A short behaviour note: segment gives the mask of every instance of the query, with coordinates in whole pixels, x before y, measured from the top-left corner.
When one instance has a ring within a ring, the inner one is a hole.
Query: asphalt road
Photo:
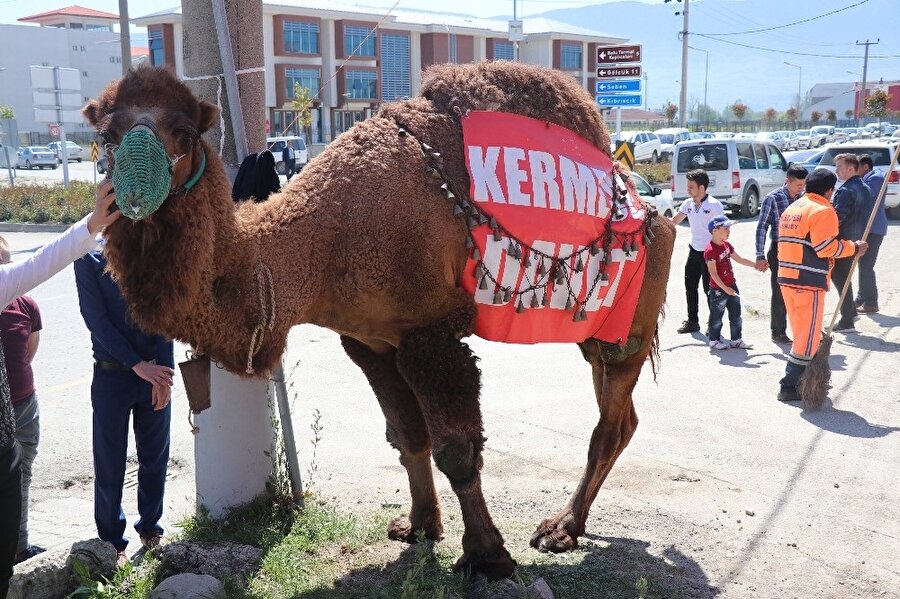
[[[769,342],[768,275],[736,265],[744,308],[744,337],[754,349],[712,352],[701,335],[679,335],[675,331],[685,316],[682,270],[690,231],[680,226],[661,338],[662,367],[655,383],[647,366],[634,393],[641,422],[633,439],[598,495],[587,528],[590,539],[625,539],[662,560],[676,560],[697,583],[697,596],[756,597],[863,597],[900,595],[900,476],[900,396],[895,385],[900,332],[900,224],[894,220],[878,261],[881,313],[859,319],[857,333],[837,334],[832,350],[833,386],[824,410],[812,414],[774,399],[784,367],[783,349]],[[556,512],[578,482],[597,413],[589,370],[574,345],[511,346],[471,339],[483,372],[483,412],[485,424],[484,486],[488,504],[509,545],[523,546],[538,520]],[[384,420],[360,371],[344,356],[335,333],[305,325],[293,329],[286,358],[301,467],[309,483],[324,497],[348,508],[409,505],[405,474],[384,438]],[[70,268],[32,292],[42,309],[45,333],[34,364],[42,414],[42,436],[32,497],[36,541],[49,546],[92,533],[89,381],[91,362],[88,334],[79,315]],[[172,432],[172,464],[165,517],[170,524],[193,509],[193,451],[183,390],[176,380]],[[741,254],[752,258],[755,220],[736,223],[731,240]],[[49,234],[6,233],[14,250],[33,249],[50,238]],[[314,411],[321,411],[322,440],[314,446],[308,433]],[[456,503],[445,480],[438,474],[439,491],[450,515]],[[126,512],[131,523],[136,518],[133,487],[126,491]],[[828,295],[827,316],[832,313],[838,295]],[[318,470],[308,479],[313,460]]]

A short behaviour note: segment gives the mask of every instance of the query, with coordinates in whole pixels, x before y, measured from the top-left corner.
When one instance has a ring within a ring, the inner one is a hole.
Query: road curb
[[[8,223],[2,222],[0,225],[0,232],[62,232],[69,228],[70,225],[54,224],[22,223]]]

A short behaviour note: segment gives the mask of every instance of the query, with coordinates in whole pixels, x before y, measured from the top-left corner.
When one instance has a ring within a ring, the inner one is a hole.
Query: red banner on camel
[[[645,271],[644,231],[645,207],[614,171],[610,157],[572,131],[556,125],[509,113],[471,112],[462,120],[466,162],[470,178],[470,198],[481,214],[482,224],[470,229],[475,248],[466,266],[462,287],[473,294],[478,308],[475,333],[485,339],[514,343],[579,342],[592,337],[619,345],[627,340]]]

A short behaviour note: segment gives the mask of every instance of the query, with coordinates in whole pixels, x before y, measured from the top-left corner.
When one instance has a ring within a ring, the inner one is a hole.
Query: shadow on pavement
[[[840,343],[849,346],[869,351],[884,352],[896,352],[900,351],[900,343],[886,341],[882,338],[861,333],[857,333],[844,336]],[[897,324],[888,326],[896,326],[900,325],[900,319],[895,319]]]
[[[894,316],[890,316],[878,313],[873,313],[866,315],[870,318],[880,326],[884,328],[889,328],[893,327],[900,326],[900,318]]]
[[[851,411],[834,408],[831,398],[827,397],[821,409],[816,411],[801,411],[801,417],[821,429],[833,433],[858,438],[879,438],[900,430],[900,427],[882,425],[869,423],[866,419]],[[800,403],[790,403],[794,407],[801,408]]]

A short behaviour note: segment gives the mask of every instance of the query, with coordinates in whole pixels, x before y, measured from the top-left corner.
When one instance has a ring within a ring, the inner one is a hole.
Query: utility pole
[[[862,88],[860,94],[860,109],[857,114],[864,113],[866,109],[865,101],[867,94],[867,67],[869,51],[869,45],[876,45],[880,42],[880,38],[877,38],[875,42],[870,42],[868,39],[864,42],[856,41],[856,45],[865,45],[864,60],[864,64],[862,76]]]
[[[128,12],[128,0],[119,0],[120,41],[121,52],[122,70],[123,75],[126,74],[132,65],[130,43],[130,26]]]
[[[686,123],[688,72],[688,67],[689,21],[688,17],[689,9],[689,0],[684,0],[684,5],[682,13],[683,17],[683,29],[681,33],[682,39],[682,61],[681,84],[679,108],[679,123],[681,127],[685,127]]]

